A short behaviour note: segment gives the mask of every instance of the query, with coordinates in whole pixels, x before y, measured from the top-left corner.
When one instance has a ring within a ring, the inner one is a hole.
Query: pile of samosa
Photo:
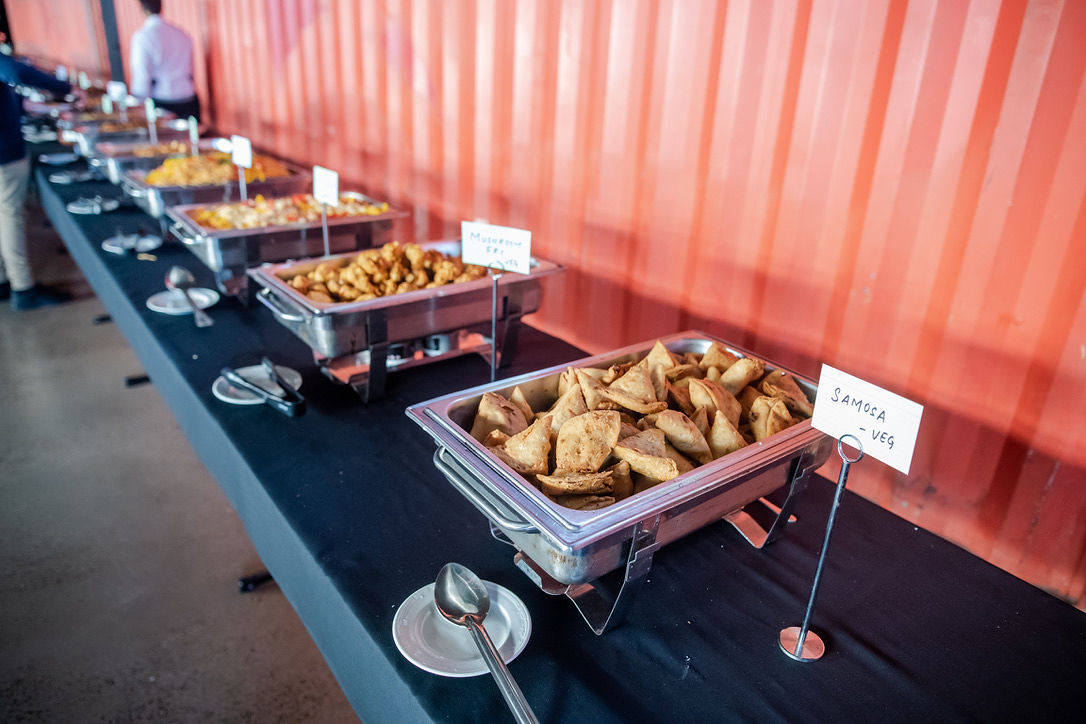
[[[791,376],[779,370],[766,374],[763,361],[734,355],[715,342],[702,354],[673,354],[659,340],[643,359],[606,368],[567,368],[560,376],[557,400],[545,411],[533,411],[519,386],[507,398],[495,392],[483,394],[470,434],[559,505],[587,511],[605,507],[755,442],[759,442],[812,414],[813,406]]]

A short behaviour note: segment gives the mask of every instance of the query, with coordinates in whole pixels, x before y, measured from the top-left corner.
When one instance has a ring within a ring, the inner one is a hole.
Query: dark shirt
[[[31,86],[62,97],[71,91],[71,86],[67,82],[61,81],[27,64],[17,61],[7,55],[0,55],[0,165],[23,159],[26,153],[20,125],[22,110],[22,100],[14,91],[14,85]]]

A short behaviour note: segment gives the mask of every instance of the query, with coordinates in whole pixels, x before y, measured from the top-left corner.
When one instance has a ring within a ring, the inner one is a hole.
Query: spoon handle
[[[467,627],[472,636],[516,721],[521,724],[538,724],[538,720],[515,680],[500,655],[482,624],[469,618]]]
[[[194,320],[197,327],[207,327],[213,325],[213,320],[201,309],[197,305],[192,298],[187,288],[182,290],[186,299],[193,310]]]

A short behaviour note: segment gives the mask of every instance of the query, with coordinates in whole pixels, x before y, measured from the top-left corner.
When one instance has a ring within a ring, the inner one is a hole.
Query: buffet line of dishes
[[[643,578],[652,554],[664,545],[777,492],[787,494],[771,530],[777,532],[810,473],[826,462],[832,441],[809,424],[816,386],[812,380],[709,334],[686,332],[455,393],[408,408],[405,413],[436,441],[435,466],[489,520],[494,536],[517,548],[516,563],[544,592],[569,595],[598,634],[612,618],[607,605],[584,603],[601,577],[619,569],[625,585]],[[521,318],[541,308],[544,277],[563,271],[559,265],[533,257],[529,273],[492,275],[486,268],[463,263],[459,240],[401,244],[391,239],[392,222],[406,214],[358,191],[344,191],[326,214],[331,254],[325,254],[320,206],[309,192],[310,173],[287,161],[257,152],[246,174],[247,200],[241,200],[228,138],[204,138],[195,147],[167,115],[154,145],[142,130],[109,114],[70,111],[57,119],[75,147],[151,216],[169,222],[169,231],[213,272],[221,290],[247,299],[249,288],[274,317],[312,350],[314,361],[329,378],[352,386],[367,400],[382,392],[388,372],[474,352],[510,360]]]

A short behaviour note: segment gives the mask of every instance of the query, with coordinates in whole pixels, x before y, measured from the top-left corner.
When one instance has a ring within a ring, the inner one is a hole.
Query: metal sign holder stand
[[[490,275],[492,281],[491,318],[491,329],[490,342],[491,346],[490,361],[490,381],[494,382],[496,378],[496,371],[498,363],[498,349],[497,332],[498,310],[498,286],[502,273],[491,270]]]
[[[779,635],[779,645],[784,654],[797,661],[810,662],[820,659],[825,654],[825,643],[815,632],[809,630],[810,621],[815,602],[836,515],[851,465],[858,462],[865,456],[861,442],[855,435],[845,434],[838,441],[837,448],[842,464],[819,558],[813,581],[810,595],[802,623],[799,627],[793,626],[783,629]],[[855,444],[849,444],[859,450],[858,456],[850,459],[844,451],[843,444],[847,438],[851,438]]]

